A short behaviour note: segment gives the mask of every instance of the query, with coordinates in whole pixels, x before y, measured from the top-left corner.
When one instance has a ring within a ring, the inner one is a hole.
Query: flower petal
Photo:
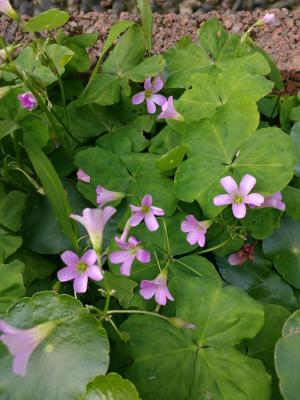
[[[187,215],[185,219],[181,224],[181,231],[184,232],[189,232],[197,229],[198,227],[198,222],[194,216],[192,215]]]
[[[215,206],[220,206],[232,204],[233,200],[232,201],[232,196],[229,194],[221,194],[223,195],[218,195],[214,197],[213,202]]]
[[[73,285],[74,291],[77,293],[85,293],[87,290],[88,281],[88,277],[87,273],[82,273],[81,275],[76,278],[75,279]]]
[[[198,243],[200,247],[204,247],[205,245],[206,238],[205,237],[205,233],[200,231],[198,234]]]
[[[251,193],[245,197],[244,202],[246,204],[250,204],[256,206],[260,206],[262,205],[264,201],[264,197],[260,194],[256,193]]]
[[[19,329],[12,326],[3,320],[0,320],[0,331],[4,333],[5,334],[14,334],[22,332],[23,331]]]
[[[239,265],[240,263],[240,258],[239,253],[234,253],[230,255],[228,259],[228,263],[231,265]]]
[[[239,204],[235,204],[235,202],[232,206],[233,215],[237,218],[240,219],[244,218],[246,214],[246,208],[245,204],[241,203]]]
[[[58,280],[61,282],[66,282],[74,279],[78,276],[78,272],[76,269],[76,267],[67,266],[58,271],[57,274]]]
[[[101,281],[103,279],[103,275],[98,265],[93,265],[88,267],[87,272],[89,278],[96,281]]]
[[[220,183],[227,193],[231,194],[235,194],[238,190],[238,186],[234,179],[230,176],[225,176],[227,177],[223,177],[220,181]]]
[[[151,79],[152,79],[151,77],[147,77],[144,82],[144,89],[147,90],[151,90],[152,92],[152,86]]]
[[[138,249],[136,255],[137,260],[142,263],[149,263],[151,258],[151,253],[149,251],[142,249]]]
[[[155,94],[151,96],[152,101],[162,107],[165,103],[167,100],[164,96]]]
[[[88,249],[81,258],[81,261],[88,265],[89,266],[94,265],[97,261],[97,255],[95,251],[91,249]]]
[[[150,212],[149,212],[145,215],[144,220],[145,218],[145,223],[149,231],[156,231],[159,227],[159,225],[155,216]]]
[[[26,373],[27,365],[30,357],[34,349],[35,348],[28,348],[16,354],[13,360],[12,368],[12,372],[17,375],[19,375],[23,377],[25,377]]]
[[[146,98],[147,108],[147,110],[149,114],[154,114],[156,111],[156,106],[153,100],[152,101],[152,96],[149,98],[150,97]]]
[[[164,83],[160,76],[158,76],[153,80],[152,85],[152,92],[155,93],[159,92],[163,87],[164,85]]]
[[[143,298],[147,300],[148,300],[153,297],[156,291],[157,287],[153,281],[147,280],[142,280],[140,286],[140,293]]]
[[[76,265],[79,261],[80,260],[77,254],[72,251],[68,251],[68,250],[64,252],[60,256],[62,260],[67,266],[70,266],[75,267]]]
[[[140,222],[144,219],[144,215],[143,213],[139,211],[140,212],[135,212],[132,216],[129,221],[130,226],[134,227],[140,224]]]
[[[152,205],[152,196],[150,194],[146,194],[143,198],[141,204],[143,205],[141,206],[146,206],[151,207]]]
[[[128,259],[129,255],[129,252],[127,251],[117,251],[109,254],[109,259],[111,263],[116,264],[120,264],[124,262]]]
[[[145,99],[145,92],[143,91],[138,93],[132,97],[132,102],[135,106],[136,105],[143,103]]]
[[[138,240],[133,236],[130,236],[128,240],[129,247],[131,248],[135,247],[142,242]]]
[[[256,183],[256,178],[251,175],[247,174],[245,175],[244,175],[240,183],[239,190],[243,196],[245,196],[249,194],[255,185]]]
[[[161,208],[153,206],[151,206],[151,211],[153,215],[159,216],[163,216],[165,215],[165,211]]]
[[[130,276],[131,269],[133,261],[134,261],[135,257],[134,255],[130,255],[132,256],[128,256],[127,260],[121,265],[120,269],[120,273],[125,276]]]
[[[194,231],[191,231],[187,234],[187,238],[186,238],[188,242],[190,245],[194,245],[196,244],[198,240],[198,236],[199,236],[197,231],[196,230],[192,230]]]

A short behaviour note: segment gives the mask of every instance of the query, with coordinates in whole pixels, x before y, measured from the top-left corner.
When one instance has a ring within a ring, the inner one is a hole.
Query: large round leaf
[[[240,290],[232,287],[221,288],[222,283],[216,280],[196,278],[175,279],[169,287],[176,300],[176,315],[196,325],[196,330],[180,330],[157,318],[146,316],[132,316],[122,325],[122,329],[129,332],[131,340],[126,349],[133,361],[126,371],[127,375],[136,385],[144,400],[152,399],[197,400],[205,395],[209,398],[224,400],[232,399],[237,400],[268,400],[270,393],[270,379],[261,362],[250,358],[240,353],[233,347],[243,339],[254,337],[263,325],[263,311],[261,306]]]
[[[264,240],[263,247],[265,254],[273,260],[274,265],[279,273],[290,283],[297,288],[300,289],[300,244],[299,240],[300,234],[300,221],[295,221],[290,218],[286,217],[281,220],[280,229],[276,230],[272,236]]]
[[[24,270],[24,264],[17,260],[7,264],[0,265],[0,273],[1,277],[0,284],[0,316],[4,313],[10,305],[20,298],[25,295],[25,289],[22,274]]]
[[[95,380],[88,384],[87,389],[85,394],[81,400],[138,400],[139,396],[137,391],[133,384],[129,381],[123,378],[119,375],[115,373],[111,373],[106,376],[99,376],[95,378]]]
[[[281,392],[285,400],[299,400],[300,384],[299,376],[300,356],[300,309],[290,316],[290,317],[286,322],[283,328],[283,336],[277,343],[275,350],[275,365],[277,374],[279,378]]]
[[[19,328],[26,329],[51,320],[56,320],[68,317],[58,325],[55,329],[37,348],[31,355],[27,368],[26,378],[19,377],[11,373],[12,357],[2,343],[0,347],[0,367],[1,371],[0,382],[0,391],[7,399],[22,400],[40,400],[44,398],[48,400],[75,400],[83,393],[87,383],[97,375],[102,375],[106,373],[109,361],[109,346],[106,333],[101,324],[92,316],[86,312],[79,301],[68,295],[58,295],[52,292],[41,292],[30,298],[24,298],[13,306],[5,317],[7,322]]]
[[[26,32],[37,32],[46,30],[50,30],[58,28],[64,25],[68,21],[69,17],[68,13],[60,10],[56,8],[53,8],[38,15],[32,18],[27,22],[26,22],[24,27]]]

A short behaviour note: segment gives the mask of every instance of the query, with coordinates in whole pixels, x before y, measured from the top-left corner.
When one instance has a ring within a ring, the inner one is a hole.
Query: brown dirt
[[[256,42],[272,56],[282,72],[285,80],[287,94],[294,94],[300,91],[300,10],[290,11],[286,9],[272,10],[276,16],[276,23],[255,29],[252,35]],[[231,32],[240,33],[244,31],[262,15],[260,11],[249,12],[245,11],[234,13],[226,12],[222,14],[213,11],[208,13],[195,13],[191,15],[183,15],[169,14],[165,15],[155,14],[153,30],[154,52],[161,52],[174,44],[179,39],[184,36],[189,35],[196,39],[197,30],[203,22],[212,17],[216,17],[223,22],[224,26]],[[64,28],[67,33],[72,34],[96,32],[100,35],[95,47],[89,50],[93,64],[111,26],[118,18],[115,14],[94,12],[85,14],[79,13],[73,13],[68,23]],[[30,41],[30,35],[17,30],[16,24],[11,22],[3,15],[0,19],[0,35],[5,37],[8,42],[19,41]],[[119,19],[137,19],[136,15],[121,13]]]

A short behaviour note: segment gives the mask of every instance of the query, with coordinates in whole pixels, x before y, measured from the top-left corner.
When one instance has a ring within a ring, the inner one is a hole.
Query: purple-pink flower
[[[9,351],[14,357],[12,367],[12,372],[23,377],[26,375],[26,369],[30,356],[37,347],[52,331],[57,325],[57,321],[50,321],[36,326],[30,329],[19,329],[0,319],[0,331],[3,333],[0,337],[0,341],[7,347]]]
[[[134,260],[136,259],[142,263],[146,263],[150,262],[151,256],[150,252],[141,248],[140,243],[142,243],[132,236],[128,238],[128,243],[116,237],[115,240],[118,245],[122,250],[113,252],[109,255],[110,262],[114,264],[121,264],[120,270],[121,274],[126,276],[130,276],[131,268]]]
[[[282,211],[285,211],[286,206],[284,202],[282,200],[282,196],[280,192],[276,192],[276,193],[271,195],[264,198],[264,201],[261,206],[263,208],[274,208],[278,209]]]
[[[198,243],[200,247],[204,247],[205,243],[205,237],[207,230],[211,224],[211,222],[209,221],[199,221],[192,215],[188,215],[185,219],[181,224],[181,231],[187,233],[187,240],[189,244],[194,245],[198,242]]]
[[[236,218],[240,219],[245,217],[246,213],[246,205],[255,206],[260,206],[263,204],[264,198],[261,194],[257,193],[250,193],[256,183],[256,178],[248,174],[247,174],[242,177],[239,187],[231,176],[227,176],[221,179],[220,183],[228,194],[222,194],[214,197],[213,202],[215,206],[220,206],[232,204],[232,208],[233,214]]]
[[[136,105],[140,104],[146,101],[147,109],[148,113],[152,114],[156,112],[156,104],[162,106],[166,102],[166,98],[164,96],[157,94],[163,87],[164,84],[162,79],[158,76],[152,80],[149,76],[144,82],[144,91],[140,92],[133,96],[132,101],[133,104]]]
[[[73,286],[75,293],[86,293],[88,284],[88,278],[96,281],[100,281],[104,278],[100,268],[97,264],[97,255],[95,251],[91,249],[87,250],[80,259],[77,254],[72,251],[65,251],[61,256],[62,261],[67,265],[57,272],[57,276],[60,282],[66,282],[74,279]]]
[[[174,106],[173,96],[170,96],[165,102],[162,106],[162,112],[158,115],[157,119],[174,119],[179,121],[183,121],[183,116],[179,113],[176,110]]]
[[[124,197],[124,193],[111,191],[107,189],[102,186],[98,185],[96,189],[97,200],[97,204],[101,207],[102,207],[108,203],[114,201],[122,199]]]
[[[9,1],[10,0],[0,0],[0,12],[2,12],[11,18],[15,20],[19,18],[16,12],[12,7]]]
[[[37,101],[36,99],[31,92],[26,92],[17,96],[19,101],[22,108],[26,109],[31,112],[32,112],[35,107],[37,106]]]
[[[254,255],[256,244],[257,243],[251,244],[247,243],[243,245],[243,246],[239,251],[230,255],[228,259],[228,263],[231,265],[243,265],[245,262],[254,260]]]
[[[91,179],[89,175],[82,169],[79,169],[77,172],[77,176],[78,180],[86,183],[90,183]]]
[[[149,193],[142,198],[141,206],[130,205],[131,211],[132,209],[133,214],[129,221],[130,224],[133,228],[141,223],[144,220],[147,227],[149,231],[156,231],[159,227],[158,220],[157,222],[156,216],[164,216],[165,213],[164,210],[158,207],[152,206],[152,197]]]
[[[88,233],[91,242],[94,250],[99,251],[101,250],[103,238],[103,232],[106,224],[111,217],[118,211],[114,207],[107,206],[103,208],[94,208],[96,209],[87,208],[83,210],[82,216],[74,214],[71,214],[70,217],[78,222],[83,225]]]
[[[275,14],[273,13],[266,13],[261,19],[261,21],[265,24],[270,24],[274,22],[275,20]]]
[[[154,296],[156,303],[160,305],[166,305],[168,299],[174,302],[174,299],[169,290],[167,286],[167,274],[164,269],[154,280],[142,280],[140,286],[140,293],[143,298],[147,300],[151,299]]]

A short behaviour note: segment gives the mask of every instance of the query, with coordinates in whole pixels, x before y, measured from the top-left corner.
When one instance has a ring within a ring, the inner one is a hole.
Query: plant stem
[[[197,253],[198,255],[207,253],[213,251],[222,247],[230,241],[230,239],[227,239],[227,240],[217,245],[210,248],[208,248],[204,250]]]
[[[148,311],[140,310],[109,310],[108,312],[107,310],[107,315],[116,314],[143,314],[157,317],[165,320],[169,322],[169,318],[157,313]]]

